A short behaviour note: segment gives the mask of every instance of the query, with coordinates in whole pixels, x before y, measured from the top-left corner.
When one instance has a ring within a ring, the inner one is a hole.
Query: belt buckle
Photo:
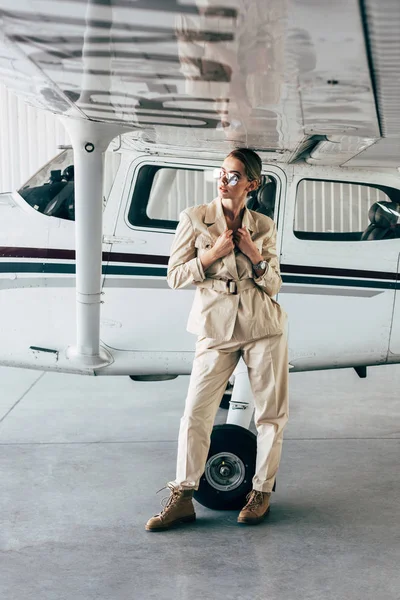
[[[232,280],[227,280],[227,290],[228,294],[235,295],[237,294],[237,286],[236,281]]]

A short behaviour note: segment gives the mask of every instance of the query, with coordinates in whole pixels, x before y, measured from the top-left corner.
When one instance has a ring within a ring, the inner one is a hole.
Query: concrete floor
[[[159,510],[159,501],[166,493],[154,494],[174,473],[177,434],[188,378],[161,383],[134,383],[128,378],[89,378],[0,368],[0,474],[1,478],[0,593],[1,600],[268,600],[394,600],[400,598],[400,504],[399,500],[400,366],[369,368],[368,379],[360,380],[353,370],[291,374],[291,415],[285,438],[277,488],[268,520],[256,528],[237,527],[235,512],[214,512],[197,504],[198,521],[193,525],[159,534],[144,532],[144,522]],[[227,412],[220,410],[217,419],[221,423]]]

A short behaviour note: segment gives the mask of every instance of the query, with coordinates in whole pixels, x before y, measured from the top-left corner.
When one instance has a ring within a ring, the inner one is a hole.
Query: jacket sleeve
[[[271,235],[269,235],[264,239],[261,253],[264,260],[266,260],[268,264],[265,273],[259,277],[254,276],[255,283],[260,287],[271,297],[276,295],[280,290],[282,283],[278,258],[276,248],[276,226],[273,222],[273,227],[271,231]]]
[[[176,289],[182,288],[188,285],[203,281],[206,277],[200,260],[197,256],[197,250],[195,246],[195,235],[193,225],[189,215],[185,212],[182,212],[172,245],[170,257],[168,264],[167,278],[168,284],[171,288]]]

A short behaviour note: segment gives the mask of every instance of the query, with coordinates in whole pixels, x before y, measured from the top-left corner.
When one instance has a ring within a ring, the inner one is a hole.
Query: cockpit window
[[[48,216],[53,216],[74,221],[75,216],[74,212],[74,176],[73,153],[73,149],[67,149],[61,153],[48,163],[33,176],[18,192],[32,208]]]
[[[52,159],[38,171],[23,185],[19,191],[27,189],[41,186],[50,181],[52,171],[59,171],[60,175],[64,169],[74,163],[72,147],[64,150]]]
[[[32,177],[18,192],[32,208],[45,215],[70,220],[75,220],[74,171],[73,149],[66,149],[49,162]],[[103,209],[108,199],[121,159],[121,154],[113,152],[106,152],[104,164],[103,195]]]

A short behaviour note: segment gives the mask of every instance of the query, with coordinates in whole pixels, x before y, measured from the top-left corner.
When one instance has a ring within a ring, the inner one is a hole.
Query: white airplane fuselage
[[[0,329],[2,333],[0,365],[99,375],[177,375],[190,373],[196,339],[186,331],[186,323],[195,289],[170,290],[166,281],[166,271],[174,230],[157,203],[179,170],[189,183],[180,183],[184,204],[174,210],[195,204],[213,199],[193,188],[191,177],[219,166],[219,161],[201,158],[169,157],[120,150],[119,164],[103,211],[103,255],[102,270],[101,345],[108,359],[104,367],[92,368],[71,359],[68,349],[74,344],[76,324],[75,281],[75,221],[44,214],[30,205],[18,192],[0,195]],[[283,283],[277,299],[288,313],[289,356],[292,371],[365,366],[400,362],[399,238],[361,240],[358,234],[347,233],[349,217],[353,222],[353,231],[359,231],[357,219],[368,224],[365,207],[384,199],[382,189],[400,190],[400,179],[395,169],[368,170],[304,165],[264,165],[264,174],[274,181],[276,188],[273,216],[278,228],[278,245]],[[133,205],[144,192],[145,169],[161,172],[159,179],[153,181],[146,214],[155,213],[144,224],[132,217]],[[342,233],[329,232],[328,220],[342,222]],[[351,203],[351,217],[346,213],[346,201]],[[346,200],[347,189],[354,197]],[[317,222],[324,218],[325,228]]]

